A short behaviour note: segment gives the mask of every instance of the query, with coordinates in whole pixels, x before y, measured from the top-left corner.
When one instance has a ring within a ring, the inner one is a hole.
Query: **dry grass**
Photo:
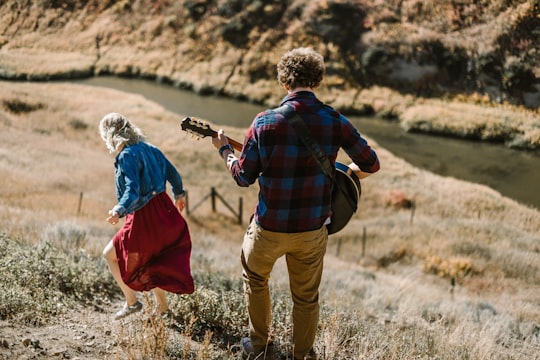
[[[540,213],[501,196],[489,188],[435,175],[413,167],[373,143],[382,161],[382,171],[363,181],[362,207],[345,230],[330,238],[321,293],[322,307],[317,349],[323,359],[417,359],[494,358],[527,359],[540,348],[540,312],[538,308],[540,289]],[[101,249],[116,230],[104,221],[107,211],[114,203],[112,160],[98,136],[97,125],[103,115],[112,110],[124,113],[143,129],[151,142],[162,148],[181,171],[192,205],[198,202],[213,186],[233,204],[242,196],[246,213],[254,207],[257,188],[236,188],[207,138],[198,142],[180,132],[179,123],[183,115],[170,113],[141,97],[112,90],[69,84],[2,83],[0,87],[0,173],[3,179],[0,195],[1,232],[24,243],[49,244],[67,255],[84,253],[88,258],[86,265],[102,271],[84,281],[103,281],[113,287],[104,264],[99,260]],[[118,333],[114,348],[118,358],[139,358],[159,353],[163,358],[232,359],[236,356],[225,348],[245,333],[245,313],[240,279],[239,250],[244,227],[236,224],[232,215],[222,207],[212,214],[209,202],[204,204],[188,216],[194,245],[193,268],[198,288],[195,295],[170,299],[179,327],[176,331],[142,323],[143,329]],[[274,270],[271,284],[274,296],[275,334],[284,350],[289,348],[291,327],[287,277],[284,263],[279,260]],[[48,288],[38,283],[27,282],[16,289],[3,283],[4,304],[33,303],[25,286],[29,286],[49,305]],[[47,324],[51,308],[35,308],[27,315]],[[414,202],[414,207],[391,206],[388,199],[397,194]],[[5,280],[16,262],[8,257],[0,257],[0,261],[11,261],[2,267]],[[244,130],[227,128],[226,133],[240,140]],[[3,319],[22,323],[8,311],[1,314]],[[103,299],[111,296],[96,287],[96,294]],[[71,301],[77,303],[86,297],[77,294]],[[68,313],[73,305],[69,303],[61,308]],[[65,260],[65,269],[75,266]]]
[[[2,70],[4,77],[16,79],[21,73],[30,74],[27,80],[51,80],[57,78],[88,76],[92,74],[95,57],[72,52],[56,52],[44,53],[38,49],[29,49],[15,49],[9,52],[2,52],[1,56]],[[19,61],[22,57],[26,60],[23,62]]]
[[[477,140],[508,143],[509,145],[521,148],[536,148],[540,141],[539,115],[535,112],[515,109],[506,106],[484,105],[455,102],[447,102],[440,100],[431,100],[411,106],[401,114],[401,124],[408,131],[415,131],[443,135],[450,134],[459,137]]]

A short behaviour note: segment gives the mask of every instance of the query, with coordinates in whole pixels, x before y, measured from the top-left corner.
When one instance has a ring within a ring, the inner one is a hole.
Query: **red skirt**
[[[194,292],[194,284],[190,268],[191,240],[187,223],[175,206],[165,191],[153,198],[142,208],[133,213],[127,215],[123,226],[116,234],[113,239],[122,278],[126,285],[136,291],[148,291],[156,287],[176,294],[190,294]]]

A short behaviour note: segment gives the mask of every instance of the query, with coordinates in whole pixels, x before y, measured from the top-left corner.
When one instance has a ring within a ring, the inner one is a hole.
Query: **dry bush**
[[[425,259],[424,266],[424,271],[435,274],[441,277],[445,277],[453,279],[460,279],[464,277],[470,273],[473,269],[473,265],[471,259],[465,258],[459,258],[453,257],[449,259],[441,259],[439,256],[435,255]]]
[[[4,290],[1,294],[0,318],[35,324],[47,323],[55,316],[70,310],[77,302],[98,305],[108,301],[108,297],[116,292],[106,273],[104,264],[82,252],[66,254],[62,252],[49,242],[41,242],[37,246],[14,240],[9,238],[4,235],[0,235],[0,247],[1,279]]]
[[[54,245],[68,255],[70,253],[75,253],[86,247],[88,242],[86,229],[79,226],[75,223],[58,223],[49,225],[44,230],[42,241],[48,242]]]
[[[123,355],[120,357],[128,359],[136,359],[149,358],[159,360],[163,360],[168,358],[166,351],[168,344],[168,340],[172,332],[165,320],[155,314],[151,306],[152,301],[146,292],[143,301],[144,305],[143,313],[136,316],[131,316],[118,323],[115,335],[119,350]]]

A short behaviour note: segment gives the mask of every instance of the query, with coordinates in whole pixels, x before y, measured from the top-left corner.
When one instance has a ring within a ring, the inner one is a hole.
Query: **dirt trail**
[[[118,349],[115,345],[116,340],[114,334],[119,323],[113,321],[113,311],[106,313],[87,308],[82,308],[78,311],[71,311],[59,317],[51,324],[41,327],[25,326],[4,321],[0,321],[0,359],[33,359],[37,358],[44,359],[108,359],[123,358],[118,353]],[[116,308],[121,306],[121,302],[119,301],[111,307]]]

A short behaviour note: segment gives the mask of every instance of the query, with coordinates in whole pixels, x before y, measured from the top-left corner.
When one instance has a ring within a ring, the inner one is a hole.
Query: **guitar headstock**
[[[189,117],[185,117],[181,122],[181,129],[189,133],[203,138],[208,136],[215,137],[217,136],[217,132],[210,127],[206,122]]]

